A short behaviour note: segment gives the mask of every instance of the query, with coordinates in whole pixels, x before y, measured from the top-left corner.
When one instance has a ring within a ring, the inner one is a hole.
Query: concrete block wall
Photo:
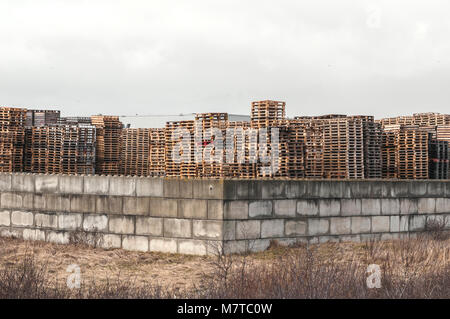
[[[222,246],[226,252],[258,251],[267,248],[272,240],[287,244],[302,242],[315,243],[329,241],[363,241],[371,238],[388,239],[410,236],[425,229],[428,220],[448,218],[450,224],[450,181],[397,181],[375,180],[368,181],[262,180],[234,180],[180,179],[110,176],[80,176],[7,173],[0,173],[0,236],[13,236],[31,240],[42,240],[58,243],[69,243],[71,233],[79,231],[102,234],[102,246],[106,248],[121,248],[131,250],[194,254],[207,254]]]

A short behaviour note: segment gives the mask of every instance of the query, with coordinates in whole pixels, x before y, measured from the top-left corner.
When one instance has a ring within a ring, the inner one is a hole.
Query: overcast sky
[[[64,115],[117,114],[170,114],[217,111],[248,114],[251,100],[272,99],[287,101],[287,115],[339,113],[356,114],[371,114],[380,117],[431,111],[450,113],[450,4],[448,0],[408,1],[321,0],[317,1],[223,1],[215,0],[195,1],[99,1],[41,1],[0,0],[0,105],[33,108],[58,108]]]

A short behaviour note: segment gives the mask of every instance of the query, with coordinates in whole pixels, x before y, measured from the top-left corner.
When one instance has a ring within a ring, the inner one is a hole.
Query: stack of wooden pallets
[[[150,131],[149,167],[149,174],[153,176],[163,176],[165,173],[165,140],[164,129],[160,128],[151,128]]]
[[[445,141],[431,140],[429,146],[429,179],[450,179],[449,171],[449,167],[450,153],[449,142]]]
[[[450,124],[450,114],[430,113],[415,113],[414,115],[413,113],[414,120],[414,124],[421,126],[430,126],[445,125]]]
[[[397,158],[396,154],[397,150],[396,143],[396,131],[392,129],[390,130],[384,130],[382,133],[381,147],[382,151],[382,178],[388,178],[390,179],[397,178],[397,164],[396,160]]]
[[[149,161],[150,147],[151,129],[143,128],[131,129],[133,128],[127,128],[122,130],[121,143],[121,160],[120,173],[121,175],[144,176],[149,176]]]
[[[272,127],[273,124],[285,119],[285,108],[286,102],[267,100],[265,101],[260,101],[252,102],[251,111],[251,127],[256,129],[263,128]]]
[[[54,125],[58,123],[60,119],[60,111],[56,110],[28,110],[26,114],[26,121],[25,125],[28,127],[35,126],[39,127],[40,126],[50,125]]]
[[[396,141],[397,151],[396,155],[397,169],[397,177],[401,179],[427,179],[429,174],[428,169],[428,151],[429,133],[423,130],[415,129],[402,128],[396,132]]]
[[[450,144],[450,125],[438,125],[436,128],[436,139],[443,141],[448,141]]]
[[[25,129],[26,109],[2,107],[0,109],[0,172],[19,172],[23,171],[24,166],[23,155],[24,157]]]
[[[194,120],[189,120],[185,121],[174,121],[166,123],[165,134],[165,168],[167,176],[174,176],[192,178],[197,177],[197,169],[194,157]],[[183,140],[183,132],[187,133]]]
[[[91,116],[91,122],[96,128],[96,174],[114,175],[118,175],[120,166],[120,139],[122,128],[122,124],[120,121],[118,116],[108,116],[99,115],[95,116]]]

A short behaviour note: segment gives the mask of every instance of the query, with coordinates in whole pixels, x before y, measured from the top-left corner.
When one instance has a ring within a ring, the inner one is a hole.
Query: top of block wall
[[[180,198],[215,199],[235,200],[307,198],[366,198],[421,197],[450,197],[450,180],[434,180],[244,180],[226,179],[222,180],[208,179],[194,179],[172,178],[82,175],[7,173],[0,173],[0,192],[25,192],[71,194],[89,194],[94,195]]]

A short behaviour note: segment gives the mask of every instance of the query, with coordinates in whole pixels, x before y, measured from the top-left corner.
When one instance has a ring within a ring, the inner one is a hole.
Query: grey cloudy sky
[[[287,101],[287,115],[336,113],[359,114],[372,114],[379,117],[430,111],[449,113],[450,91],[448,87],[450,76],[450,4],[447,0],[415,1],[366,1],[362,0],[276,1],[193,0],[189,1],[44,1],[0,0],[0,105],[62,109],[63,115],[118,114],[174,114],[192,112],[222,111],[232,113],[249,113],[251,100],[274,99]]]

